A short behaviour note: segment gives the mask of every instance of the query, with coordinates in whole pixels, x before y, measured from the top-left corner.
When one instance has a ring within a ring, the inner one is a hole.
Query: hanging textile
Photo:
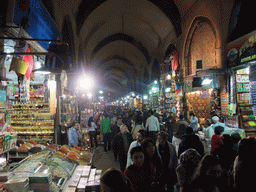
[[[30,77],[30,75],[33,69],[34,63],[33,56],[31,55],[25,55],[23,61],[29,64],[25,74],[25,75],[28,80]],[[26,53],[30,53],[31,52],[29,48],[31,46],[29,46],[26,51]]]
[[[172,62],[172,66],[174,71],[176,71],[178,67],[179,63],[178,65],[178,55],[177,51],[174,51],[173,53]]]

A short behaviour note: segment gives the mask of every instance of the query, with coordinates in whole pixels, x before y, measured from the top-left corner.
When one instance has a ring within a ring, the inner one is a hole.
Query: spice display
[[[75,160],[79,160],[79,156],[78,153],[77,153],[74,151],[70,151],[67,155],[66,157],[69,159]]]
[[[49,142],[53,141],[54,127],[54,122],[53,117],[50,111],[49,103],[33,103],[35,104],[30,103],[26,104],[22,103],[15,103],[10,106],[8,110],[8,114],[11,118],[11,127],[12,125],[11,133],[13,134],[17,134],[18,139],[21,139],[25,141],[33,140],[37,143],[44,143],[48,141]]]
[[[29,148],[26,144],[21,145],[20,147],[18,147],[17,151],[20,152],[28,152]]]
[[[65,154],[68,154],[69,150],[70,151],[68,147],[64,145],[63,146],[62,145],[60,149],[59,147],[59,150],[57,150]]]

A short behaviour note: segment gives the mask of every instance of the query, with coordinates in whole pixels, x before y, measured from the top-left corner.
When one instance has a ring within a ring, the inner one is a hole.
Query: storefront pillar
[[[60,119],[60,96],[62,95],[61,84],[61,74],[57,74],[55,75],[56,83],[56,89],[57,103],[57,107],[55,119],[55,126],[54,128],[55,132],[54,130],[55,138],[54,136],[55,140],[55,144],[61,144],[61,140],[60,138],[61,134]]]

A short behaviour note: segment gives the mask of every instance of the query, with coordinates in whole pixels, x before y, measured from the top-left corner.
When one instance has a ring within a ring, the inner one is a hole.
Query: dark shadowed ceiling
[[[181,35],[181,22],[179,10],[173,0],[107,0],[109,1],[102,0],[94,1],[82,0],[75,15],[75,22],[76,29],[72,31],[67,25],[71,26],[69,16],[65,17],[64,26],[62,31],[64,40],[68,42],[72,47],[74,32],[79,38],[80,43],[79,56],[79,61],[89,69],[97,73],[101,86],[120,95],[130,91],[140,92],[150,78],[156,78],[160,76],[159,63],[153,56],[154,53],[170,33],[174,34],[175,38]],[[42,0],[49,11],[51,4],[51,0]]]
[[[163,55],[167,55],[176,48],[171,44],[182,34],[181,25],[181,17],[188,13],[191,8],[199,1],[197,0],[101,0],[93,1],[83,0],[75,0],[80,2],[76,12],[73,14],[75,18],[72,23],[68,15],[64,18],[64,22],[62,30],[64,40],[70,44],[72,50],[74,50],[74,43],[79,43],[79,63],[97,74],[101,86],[118,94],[123,95],[130,91],[135,91],[140,92],[145,85],[151,81],[159,77],[160,73],[159,64],[163,61],[156,57],[157,49],[168,39],[169,50],[165,50]],[[250,1],[234,0],[232,12],[229,23],[228,40],[232,41],[254,30],[256,25],[243,21],[252,20],[254,11]],[[54,18],[52,9],[54,0],[41,0]],[[79,42],[74,42],[74,34],[79,38]]]
[[[132,89],[138,89],[133,91],[139,92],[139,88],[144,85],[144,73],[146,69],[151,75],[151,68],[148,67],[153,65],[152,55],[165,38],[173,31],[177,38],[181,33],[180,15],[177,7],[173,1],[163,0],[156,1],[136,0],[111,0],[109,1],[91,1],[89,4],[88,1],[82,1],[78,10],[76,17],[76,32],[81,38],[85,46],[85,62],[100,74],[102,85],[111,90],[121,93],[128,92]],[[159,76],[160,70],[154,70],[155,76]],[[157,61],[159,69],[159,62]]]

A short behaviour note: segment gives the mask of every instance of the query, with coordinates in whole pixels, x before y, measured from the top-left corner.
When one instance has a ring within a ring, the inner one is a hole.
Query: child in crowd
[[[140,145],[136,147],[132,148],[130,152],[131,154],[131,158],[133,162],[133,165],[129,166],[124,172],[124,176],[125,175],[128,177],[132,184],[133,188],[135,192],[148,191],[152,190],[151,187],[151,186],[156,180],[156,175],[154,169],[153,171],[153,167],[147,167],[144,163],[144,153]]]
[[[221,126],[216,126],[214,132],[216,133],[212,136],[211,143],[211,148],[210,153],[212,154],[214,152],[215,148],[219,147],[223,142],[222,143],[222,139],[221,135],[224,131],[224,128]]]
[[[121,192],[119,191],[126,192],[134,192],[132,188],[132,185],[130,181],[121,171],[114,168],[109,168],[109,169],[105,171],[103,175],[101,176],[100,181],[101,191],[104,192]]]

